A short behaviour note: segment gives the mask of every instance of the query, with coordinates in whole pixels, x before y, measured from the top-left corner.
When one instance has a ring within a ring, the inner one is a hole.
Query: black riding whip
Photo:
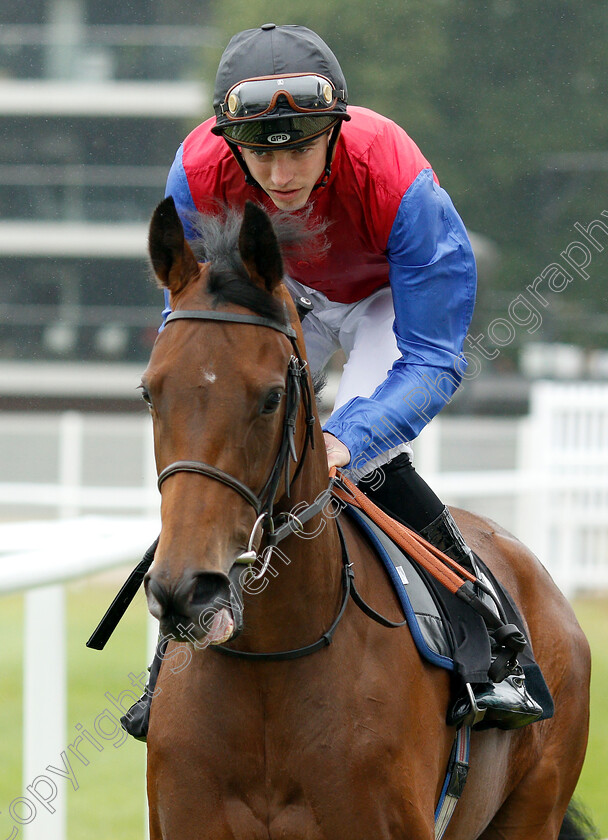
[[[153,544],[148,548],[139,564],[135,567],[117,594],[96,628],[86,643],[87,647],[98,650],[102,650],[132,601],[153,561],[159,538],[157,537]]]

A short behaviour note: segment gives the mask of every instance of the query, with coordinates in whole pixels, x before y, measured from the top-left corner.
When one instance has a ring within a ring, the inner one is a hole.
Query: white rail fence
[[[64,585],[69,581],[138,560],[159,531],[158,502],[148,417],[86,416],[70,413],[60,415],[0,415],[0,541],[0,593],[25,592],[24,738],[23,791],[43,774],[50,757],[60,755],[66,743],[66,690]],[[530,416],[517,421],[435,420],[415,445],[418,470],[445,501],[485,513],[510,529],[537,553],[565,593],[608,588],[608,385],[562,385],[539,383],[533,387]],[[51,811],[39,802],[35,819],[28,820],[22,803],[20,830],[27,840],[66,840],[65,788],[58,781]],[[445,469],[459,460],[467,469]],[[41,782],[43,796],[53,792]]]
[[[67,689],[65,585],[70,582],[127,564],[135,565],[160,530],[149,418],[89,416],[69,412],[59,415],[0,415],[0,479],[0,520],[0,534],[0,595],[24,592],[23,745],[22,795],[9,803],[0,803],[0,810],[12,816],[12,840],[67,840],[67,781],[46,770],[51,761],[62,770],[60,756],[65,754],[67,743]],[[157,635],[155,622],[149,619],[149,657]],[[43,518],[31,521],[32,514]]]
[[[608,385],[599,383],[569,384],[539,382],[532,387],[529,414],[515,422],[511,430],[512,466],[508,469],[446,471],[441,469],[441,454],[449,445],[450,421],[436,421],[421,434],[417,460],[418,469],[440,496],[447,501],[488,516],[510,530],[536,553],[565,595],[571,596],[578,592],[608,589]],[[483,445],[483,439],[476,436],[474,422],[467,448],[472,452]],[[503,434],[510,428],[500,423],[498,433]],[[494,445],[505,441],[495,438]]]
[[[66,755],[69,742],[67,731],[67,683],[65,586],[70,582],[127,564],[135,565],[159,531],[160,523],[156,516],[84,516],[79,518],[50,521],[7,523],[0,526],[0,595],[24,592],[23,703],[23,769],[22,794],[10,803],[0,803],[0,811],[10,814],[13,821],[11,840],[22,836],[29,840],[63,840],[67,837],[66,804],[67,781],[48,770],[49,763],[65,772],[61,757]],[[150,616],[148,650],[150,659],[157,634],[157,625]],[[91,631],[100,616],[91,616]]]

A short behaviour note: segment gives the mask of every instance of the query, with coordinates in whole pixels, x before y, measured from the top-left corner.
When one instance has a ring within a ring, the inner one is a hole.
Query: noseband
[[[313,448],[313,431],[315,419],[312,407],[312,397],[305,364],[297,347],[297,334],[293,328],[274,320],[251,314],[198,310],[177,310],[168,315],[165,323],[181,319],[253,324],[273,329],[287,336],[291,341],[293,352],[288,365],[286,388],[286,402],[281,443],[271,472],[261,491],[257,494],[237,478],[214,466],[200,461],[180,460],[169,465],[160,472],[157,483],[159,490],[166,479],[179,472],[197,473],[221,482],[235,491],[253,507],[258,518],[256,525],[261,521],[273,545],[294,529],[294,517],[289,517],[287,522],[280,524],[273,519],[273,507],[282,472],[285,472],[285,488],[287,496],[301,470],[309,443]],[[295,430],[297,414],[302,399],[306,413],[306,434],[303,449],[299,459],[295,448]],[[298,514],[297,523],[303,523],[316,514],[329,499],[329,491],[320,499]],[[250,550],[240,557],[241,562],[253,562],[256,553]],[[289,478],[289,455],[297,465],[292,482]]]

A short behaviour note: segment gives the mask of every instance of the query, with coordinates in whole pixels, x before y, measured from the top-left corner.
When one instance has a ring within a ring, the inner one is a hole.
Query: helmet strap
[[[234,157],[245,176],[246,185],[258,187],[262,189],[258,182],[254,179],[249,170],[241,152],[237,145],[227,139],[224,134],[224,139],[228,145]]]
[[[326,186],[330,178],[332,165],[336,144],[341,130],[342,120],[339,120],[337,124],[332,130],[328,143],[325,166],[322,179],[313,187],[313,191]]]

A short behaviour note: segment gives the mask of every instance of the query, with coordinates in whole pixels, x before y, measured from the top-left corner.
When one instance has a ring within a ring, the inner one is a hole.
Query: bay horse
[[[151,840],[430,840],[435,837],[434,817],[456,731],[445,723],[450,693],[449,673],[422,660],[406,627],[391,630],[372,621],[350,600],[345,603],[341,538],[336,518],[317,506],[328,486],[327,459],[315,406],[306,397],[309,388],[299,317],[283,282],[283,261],[273,221],[251,202],[224,227],[217,219],[200,220],[207,230],[201,263],[186,240],[171,198],[156,209],[148,233],[151,264],[159,283],[169,291],[173,316],[158,335],[141,386],[152,415],[161,500],[162,528],[153,564],[145,580],[148,604],[164,635],[170,637],[151,708],[148,737],[147,783]],[[555,703],[555,716],[514,731],[472,732],[468,781],[445,836],[450,840],[557,840],[582,766],[588,733],[589,648],[570,606],[532,553],[497,525],[465,511],[453,511],[467,541],[509,591],[527,621],[527,632]],[[403,618],[398,601],[364,537],[348,519],[340,524],[359,590],[373,607],[397,623]],[[235,571],[255,558],[240,610],[230,596]],[[309,655],[263,659],[221,655],[224,648],[257,654],[306,649]],[[270,561],[264,550],[272,524],[288,531]],[[295,511],[313,511],[307,523],[292,527]],[[270,568],[261,577],[260,556]]]

